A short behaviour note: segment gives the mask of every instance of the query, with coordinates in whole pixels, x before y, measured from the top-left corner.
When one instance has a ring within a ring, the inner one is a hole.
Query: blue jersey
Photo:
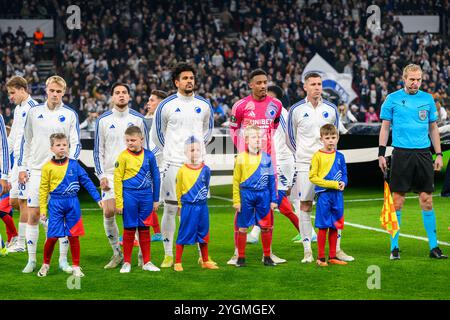
[[[401,148],[412,149],[421,149],[430,147],[431,143],[429,136],[429,124],[437,120],[437,113],[434,100],[430,94],[420,90],[415,94],[408,94],[403,88],[388,95],[381,108],[380,119],[392,122],[392,146]]]

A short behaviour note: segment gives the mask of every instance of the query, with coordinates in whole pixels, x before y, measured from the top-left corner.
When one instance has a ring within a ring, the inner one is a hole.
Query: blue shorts
[[[273,212],[270,208],[270,194],[269,190],[257,191],[250,190],[246,189],[241,189],[240,193],[241,199],[241,211],[237,215],[236,224],[238,228],[247,228],[253,225],[257,225],[263,228],[271,228],[273,225]]]
[[[189,245],[197,243],[209,243],[209,211],[206,202],[201,204],[194,204],[186,203],[182,204],[180,215],[180,224],[177,237],[176,244],[183,245]]]
[[[61,198],[51,196],[48,206],[48,225],[47,238],[59,238],[67,236],[80,236],[84,235],[84,228],[81,216],[81,213],[79,201],[77,197]]]
[[[317,194],[318,198],[317,200],[316,207],[315,227],[322,229],[330,228],[337,229],[343,229],[344,225],[344,214],[343,195],[343,191],[333,190],[326,190],[328,191],[321,192]]]
[[[152,217],[153,205],[153,195],[151,189],[144,189],[140,190],[132,189],[127,189],[123,188],[123,224],[124,228],[128,228],[147,227],[151,226],[153,221]]]

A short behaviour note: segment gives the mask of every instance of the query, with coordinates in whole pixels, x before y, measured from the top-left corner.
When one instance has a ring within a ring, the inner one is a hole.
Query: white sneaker
[[[119,264],[123,262],[123,254],[116,254],[118,255],[113,255],[110,261],[107,265],[104,266],[105,269],[111,269],[116,268]]]
[[[341,250],[337,252],[336,257],[340,260],[347,262],[350,262],[355,260],[354,257],[347,255],[341,248]]]
[[[10,253],[22,252],[26,252],[26,248],[25,245],[21,245],[17,242],[18,243],[13,244],[7,248],[7,252]]]
[[[72,270],[72,275],[75,277],[84,277],[84,273],[82,272],[80,267],[78,266],[73,266],[72,268],[73,272]]]
[[[36,267],[36,261],[28,261],[27,265],[25,267],[22,271],[24,273],[31,273],[35,271]]]
[[[233,255],[229,261],[226,263],[229,265],[236,265],[238,258],[238,256],[237,255]]]
[[[123,264],[120,270],[120,273],[129,273],[131,270],[131,264],[129,263],[123,263]]]
[[[312,263],[314,260],[312,251],[304,251],[304,257],[302,261],[300,262],[305,263]]]
[[[43,264],[39,271],[38,270],[37,276],[40,277],[46,277],[48,273],[50,266],[47,264]]]
[[[255,244],[259,242],[257,241],[260,239],[256,238],[250,234],[247,234],[246,242],[251,244]]]
[[[138,267],[142,267],[143,265],[143,258],[142,254],[138,254]]]
[[[60,260],[59,265],[59,269],[66,273],[72,274],[71,273],[73,272],[72,268],[68,263],[67,261],[63,261],[61,262]]]
[[[275,262],[277,264],[281,264],[287,262],[287,260],[285,259],[280,258],[275,255],[276,254],[271,253],[271,255],[270,256],[274,263]]]
[[[160,271],[160,269],[150,262],[148,262],[141,268],[145,271]]]

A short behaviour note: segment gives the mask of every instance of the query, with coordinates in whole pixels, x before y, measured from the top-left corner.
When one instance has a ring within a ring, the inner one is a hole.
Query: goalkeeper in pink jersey
[[[276,167],[275,148],[272,141],[279,124],[282,108],[282,103],[277,99],[267,95],[268,90],[268,80],[266,72],[261,69],[255,69],[249,75],[249,86],[251,90],[251,94],[235,103],[232,109],[230,129],[230,134],[234,144],[236,146],[238,153],[246,150],[243,132],[246,127],[254,125],[260,129],[261,135],[261,150],[270,155],[273,167]],[[238,257],[237,252],[237,245],[238,230],[235,218],[235,252],[232,258],[227,263],[231,265],[235,265]],[[277,257],[271,253],[272,260],[277,264],[286,261]]]

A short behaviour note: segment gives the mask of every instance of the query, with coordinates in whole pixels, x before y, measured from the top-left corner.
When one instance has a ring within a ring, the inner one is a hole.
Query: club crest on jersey
[[[196,107],[195,109],[196,113],[201,113],[202,109],[200,107]]]
[[[278,110],[278,107],[272,102],[270,102],[267,107],[266,112],[265,114],[266,118],[271,119],[275,118],[276,114]]]
[[[60,122],[64,122],[66,118],[62,115],[60,115],[58,119],[59,119]]]
[[[424,120],[427,118],[427,110],[419,110],[419,119],[423,121]]]
[[[322,114],[325,119],[328,118],[329,114],[327,111],[324,111]]]

